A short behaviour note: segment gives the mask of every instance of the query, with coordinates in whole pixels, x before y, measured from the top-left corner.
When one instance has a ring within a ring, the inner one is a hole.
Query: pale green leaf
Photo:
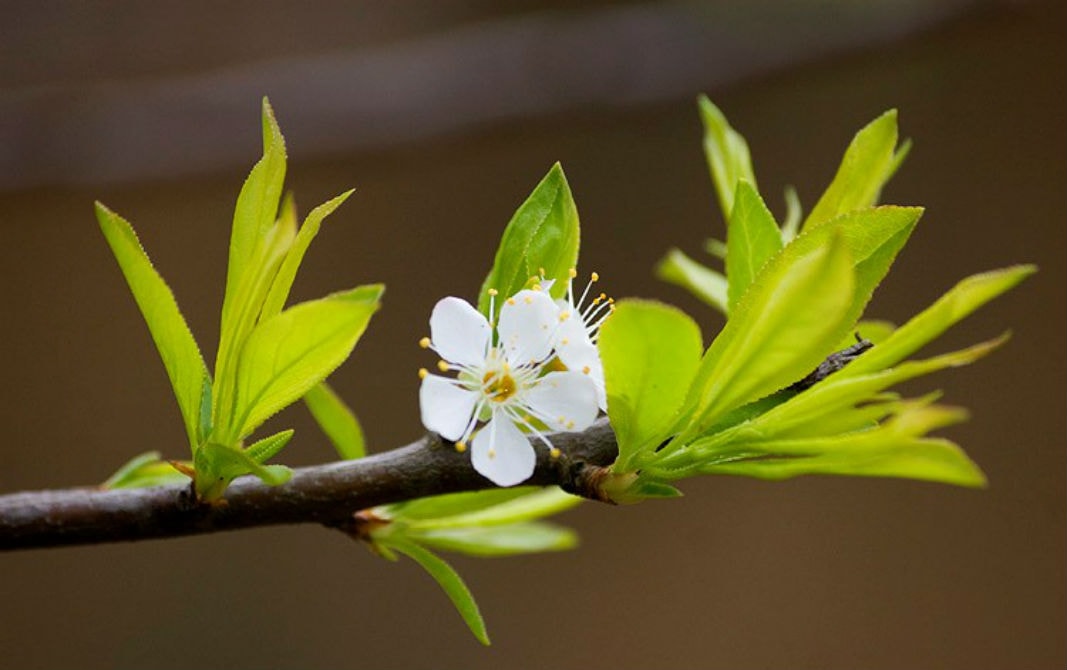
[[[567,493],[556,487],[538,489],[507,499],[497,495],[499,502],[475,509],[459,511],[459,498],[441,502],[437,509],[444,512],[446,503],[451,507],[450,513],[433,518],[424,518],[414,519],[408,514],[403,515],[409,528],[422,530],[452,528],[497,526],[525,522],[556,514],[578,505],[583,499]],[[471,507],[481,501],[472,495],[466,499]],[[482,500],[491,500],[493,497],[483,495]]]
[[[411,530],[408,535],[420,543],[438,549],[483,557],[568,550],[576,546],[578,542],[577,534],[573,530],[549,523],[535,521],[501,525]]]
[[[802,208],[799,197],[795,188],[790,186],[785,189],[784,197],[786,204],[786,215],[781,227],[781,234],[783,242],[787,243],[793,240],[796,236],[799,230],[802,219]]]
[[[834,179],[813,208],[804,223],[803,230],[810,230],[848,212],[872,206],[877,203],[881,190],[906,155],[907,146],[900,152],[895,152],[898,136],[896,110],[889,110],[860,130],[853,139],[846,151]]]
[[[226,290],[223,305],[222,320],[225,324],[233,319],[231,312],[241,306],[236,294],[261,242],[275,222],[278,211],[286,170],[286,151],[283,137],[268,100],[264,98],[262,104],[263,156],[252,169],[239,194],[235,210],[231,235]]]
[[[726,268],[729,308],[731,312],[768,260],[782,249],[782,235],[773,216],[752,184],[741,178],[738,183],[728,227]]]
[[[570,189],[561,166],[556,163],[515,213],[505,230],[491,270],[483,283],[478,302],[478,310],[489,317],[489,289],[495,289],[503,297],[508,297],[527,287],[533,277],[540,277],[542,269],[546,280],[555,280],[550,293],[556,299],[565,294],[570,277],[569,273],[577,264],[580,234],[578,214]]]
[[[854,260],[841,234],[836,234],[827,244],[817,245],[803,253],[781,253],[765,268],[709,349],[702,362],[690,395],[690,403],[695,406],[695,421],[685,435],[690,438],[701,433],[729,411],[773,392],[804,376],[818,365],[852,324],[850,314],[855,295]]]
[[[483,618],[471,592],[456,571],[446,562],[428,550],[415,543],[397,538],[389,542],[386,546],[413,559],[434,578],[445,592],[475,637],[483,644],[488,646],[490,642]]]
[[[889,367],[904,359],[940,335],[953,325],[992,299],[1009,290],[1037,270],[1033,265],[1019,265],[975,275],[961,281],[929,307],[898,328],[877,346],[852,363],[840,373],[851,377]]]
[[[103,489],[142,488],[189,482],[189,478],[174,467],[170,462],[161,460],[160,452],[150,451],[136,456],[123,465],[99,487]]]
[[[702,334],[696,323],[680,310],[655,302],[627,299],[617,303],[615,312],[601,327],[598,344],[604,369],[609,415],[619,446],[619,456],[614,469],[619,472],[627,472],[638,467],[637,462],[644,451],[653,450],[669,436],[685,400],[687,391],[699,364],[703,348]]]
[[[292,472],[289,468],[279,465],[263,465],[255,460],[243,449],[207,442],[198,449],[195,456],[194,463],[196,473],[194,483],[198,499],[208,502],[220,499],[232,480],[246,474],[254,475],[268,485],[275,486],[283,484],[291,478]],[[288,440],[282,440],[281,446]],[[290,438],[292,432],[288,430]]]
[[[247,447],[245,451],[251,459],[257,463],[262,464],[281,451],[289,442],[294,434],[294,430],[287,429],[257,441],[251,445]]]
[[[379,304],[377,299],[367,299],[367,290],[355,289],[291,307],[261,324],[252,332],[241,352],[237,371],[235,419],[229,427],[226,442],[240,440],[273,414],[300,398],[312,387],[322,381],[348,357]]]
[[[655,273],[658,278],[686,289],[692,293],[699,299],[724,314],[728,314],[728,282],[724,275],[693,260],[678,249],[671,249],[656,268]]]
[[[385,517],[419,523],[423,521],[432,522],[437,519],[449,518],[490,508],[543,489],[532,486],[517,486],[506,488],[498,488],[425,497],[379,507]]]
[[[895,367],[859,375],[851,375],[852,368],[878,347],[867,352],[840,371],[801,393],[732,428],[694,441],[690,448],[711,453],[748,440],[755,434],[762,439],[786,436],[817,434],[827,434],[821,427],[833,421],[832,417],[848,412],[858,404],[878,401],[880,393],[894,385],[947,368],[967,365],[989,354],[1005,342],[1007,335],[993,340],[924,360],[907,361]]]
[[[262,308],[260,318],[264,320],[280,312],[284,307],[299,267],[311,242],[319,232],[323,220],[343,203],[354,191],[350,190],[311,210],[289,248],[268,292]]]
[[[724,220],[728,220],[733,207],[733,201],[739,179],[744,179],[755,187],[756,181],[753,171],[749,149],[743,136],[734,130],[729,124],[725,116],[707,97],[702,95],[698,100],[700,114],[704,129],[703,147],[711,176],[717,193]]]
[[[323,381],[312,388],[304,395],[304,401],[315,420],[333,445],[341,458],[347,460],[362,458],[365,454],[365,437],[361,426],[355,414],[339,396]]]
[[[210,388],[210,376],[194,338],[181,313],[172,292],[150,262],[130,224],[98,202],[95,208],[99,223],[139,307],[162,359],[177,400],[191,448],[195,450],[202,438],[200,416],[201,401],[206,387]]]

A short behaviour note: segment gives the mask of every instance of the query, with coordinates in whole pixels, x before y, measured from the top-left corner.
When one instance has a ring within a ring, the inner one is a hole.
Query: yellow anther
[[[560,342],[562,344],[561,345],[565,346],[569,344],[569,338],[562,338]]]
[[[463,453],[466,451],[467,447],[466,443],[462,441],[455,442],[455,450],[459,453]]]
[[[614,298],[608,298],[608,303],[609,305],[613,305],[615,302]]]
[[[431,341],[429,337],[424,337],[419,340],[419,347],[426,349],[430,347]]]
[[[567,422],[566,427],[571,430],[573,430],[574,429],[576,424],[573,420]]]
[[[425,379],[428,374],[429,374],[427,369],[425,368],[420,368],[418,371],[418,375],[420,379]]]
[[[506,301],[507,304],[512,306],[516,304],[514,298],[508,298]]]
[[[531,289],[535,291],[540,291],[542,290],[542,286],[540,283],[536,283],[532,285]]]
[[[496,455],[496,451],[494,449],[490,449],[487,453],[488,458],[493,459],[494,459]]]
[[[494,296],[498,295],[498,291],[494,288],[492,288],[488,289],[488,295],[493,296]]]
[[[599,274],[596,272],[592,272],[591,275],[591,282],[597,282],[599,279]]]
[[[554,460],[558,459],[561,455],[561,451],[556,447],[552,447],[549,451],[550,458]]]
[[[606,294],[604,293],[600,293],[598,297],[598,300],[605,300],[608,298]]]
[[[567,320],[571,317],[571,313],[568,311],[564,311],[560,313],[559,318],[559,322],[563,322]]]
[[[524,303],[527,304],[531,304],[533,300],[531,296],[526,296],[524,300]]]
[[[562,425],[566,425],[567,421],[566,417],[561,415],[557,420],[557,424],[558,423]]]
[[[446,372],[450,370],[450,366],[445,360],[440,360],[437,364],[438,369],[443,372]]]
[[[587,375],[590,374],[591,370],[590,366],[587,365],[582,368],[582,372]]]
[[[568,270],[568,274],[571,279],[576,278],[578,273],[576,269],[575,268],[571,268]]]
[[[539,267],[539,273],[540,277],[544,277],[544,276],[546,273],[545,269],[543,267]]]

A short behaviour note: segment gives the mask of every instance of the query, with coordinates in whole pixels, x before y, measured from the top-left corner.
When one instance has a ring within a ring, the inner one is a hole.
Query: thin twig
[[[206,505],[194,501],[189,487],[176,485],[139,489],[102,490],[94,487],[17,493],[0,496],[0,550],[8,550],[174,537],[278,524],[317,523],[343,530],[349,526],[354,513],[373,506],[433,495],[490,488],[494,485],[471,468],[469,455],[457,453],[451,444],[431,435],[409,445],[362,459],[294,469],[293,478],[284,486],[270,487],[251,477],[237,478],[226,491],[224,504]],[[551,442],[562,450],[563,456],[552,460],[538,441],[538,463],[529,484],[557,485],[585,497],[598,498],[596,483],[604,468],[613,462],[618,452],[614,434],[605,418],[581,433],[554,434]]]

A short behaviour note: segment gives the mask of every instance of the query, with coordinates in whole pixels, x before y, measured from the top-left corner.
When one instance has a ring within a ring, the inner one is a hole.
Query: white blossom
[[[560,307],[542,290],[523,290],[503,302],[495,331],[489,321],[465,300],[449,296],[437,302],[430,319],[431,336],[420,343],[440,355],[439,370],[459,372],[455,378],[421,372],[420,405],[424,427],[455,443],[461,452],[470,444],[472,463],[477,471],[500,486],[511,486],[528,479],[534,469],[537,457],[526,433],[534,434],[554,455],[558,453],[540,427],[556,430],[583,430],[594,421],[598,412],[598,393],[591,376],[575,370],[545,372],[546,365],[556,354],[554,346],[563,323]]]

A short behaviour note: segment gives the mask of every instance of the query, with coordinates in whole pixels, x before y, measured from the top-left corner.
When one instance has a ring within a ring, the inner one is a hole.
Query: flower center
[[[512,376],[505,371],[490,371],[485,374],[482,381],[482,389],[485,396],[490,400],[500,403],[505,402],[515,394],[518,386]]]

